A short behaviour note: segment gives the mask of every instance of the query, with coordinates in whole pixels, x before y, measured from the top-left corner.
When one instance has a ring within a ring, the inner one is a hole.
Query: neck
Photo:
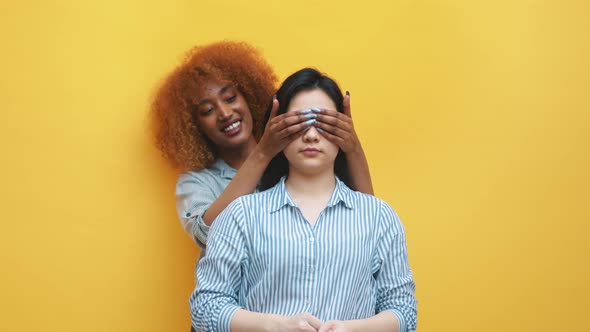
[[[253,151],[257,144],[253,137],[247,142],[247,143],[235,148],[228,148],[220,149],[219,153],[219,157],[225,161],[228,165],[235,169],[239,169],[250,154]]]
[[[287,180],[285,182],[286,188],[293,197],[310,196],[316,197],[319,196],[331,195],[333,193],[336,183],[333,168],[320,173],[314,174],[305,174],[292,169],[290,169]]]

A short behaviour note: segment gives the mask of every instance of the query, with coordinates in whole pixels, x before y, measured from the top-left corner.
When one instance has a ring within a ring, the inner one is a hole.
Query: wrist
[[[364,158],[364,152],[361,145],[359,144],[355,144],[350,150],[345,152],[347,157],[347,158],[351,158],[348,160],[358,160],[359,156],[360,158]]]
[[[346,321],[342,321],[344,329],[348,332],[352,332],[363,331],[362,326],[363,325],[358,323],[360,323],[359,320],[348,320]]]
[[[250,156],[255,159],[255,161],[259,164],[263,164],[264,166],[268,165],[274,156],[259,145],[258,145],[252,152]]]
[[[279,315],[273,314],[262,314],[263,328],[263,330],[267,332],[271,332],[280,331],[281,329],[281,324],[282,320],[284,317]]]

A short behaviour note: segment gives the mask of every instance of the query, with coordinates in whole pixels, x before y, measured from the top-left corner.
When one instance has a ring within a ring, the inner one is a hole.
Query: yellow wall
[[[416,1],[175,1],[60,1],[4,1],[0,6],[1,189],[0,268],[0,331],[189,331],[187,299],[192,287],[194,262],[198,251],[177,222],[172,198],[176,175],[153,148],[146,130],[148,101],[156,84],[191,45],[227,38],[242,39],[259,46],[282,78],[303,66],[314,65],[338,79],[343,87],[351,91],[354,121],[367,153],[377,194],[394,206],[405,222],[419,300],[420,331],[588,331],[590,324],[584,316],[590,306],[589,237],[590,165],[590,6],[586,0]]]

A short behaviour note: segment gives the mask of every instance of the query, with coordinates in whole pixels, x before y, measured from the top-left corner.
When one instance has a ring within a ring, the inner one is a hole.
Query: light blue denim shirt
[[[184,229],[195,242],[203,249],[205,249],[210,226],[206,225],[202,217],[210,206],[219,196],[225,189],[237,172],[237,171],[221,159],[217,159],[210,167],[197,171],[182,172],[179,176],[176,187],[176,205],[178,214],[182,225]],[[205,250],[201,250],[202,256],[204,255]]]

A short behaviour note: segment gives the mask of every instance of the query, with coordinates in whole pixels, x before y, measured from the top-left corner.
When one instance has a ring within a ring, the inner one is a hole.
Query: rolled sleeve
[[[204,221],[202,217],[212,203],[216,200],[217,196],[211,189],[211,186],[206,183],[205,179],[182,173],[178,180],[175,193],[177,212],[183,228],[196,243],[203,249],[206,247],[210,227]]]
[[[415,296],[415,285],[409,264],[404,229],[396,213],[384,202],[381,211],[382,222],[381,226],[380,239],[377,252],[380,268],[376,278],[377,294],[376,313],[387,310],[393,313],[399,321],[399,332],[406,332],[415,331],[417,324],[417,302]]]
[[[202,301],[197,296],[191,304],[195,306],[195,310],[192,315],[193,319],[193,326],[196,331],[201,331],[205,332],[212,331],[231,331],[231,320],[235,312],[241,307],[227,298],[214,297],[208,301]],[[199,296],[204,296],[204,294],[200,294]]]
[[[195,216],[192,222],[192,234],[195,241],[202,249],[206,248],[207,241],[210,228],[204,221],[202,217],[206,211],[206,209],[204,212]]]
[[[197,269],[197,276],[199,284],[191,296],[190,303],[193,327],[198,331],[230,331],[231,320],[235,312],[242,307],[238,304],[238,296],[240,292],[242,279],[241,270],[246,256],[243,223],[239,221],[244,219],[240,202],[234,201],[219,215],[212,226],[206,255],[199,263]]]

